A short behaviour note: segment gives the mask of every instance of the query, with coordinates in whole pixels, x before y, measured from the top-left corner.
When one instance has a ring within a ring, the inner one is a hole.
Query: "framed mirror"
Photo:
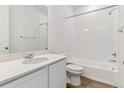
[[[41,5],[6,5],[0,5],[0,54],[15,53],[28,51],[32,51],[47,50],[48,46],[48,35],[47,37],[48,31],[48,20],[47,22],[48,16],[48,10],[47,6]]]

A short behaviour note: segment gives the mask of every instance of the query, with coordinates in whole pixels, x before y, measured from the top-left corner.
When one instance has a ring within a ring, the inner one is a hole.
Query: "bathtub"
[[[82,60],[74,58],[70,60],[68,60],[68,63],[71,63],[79,65],[84,67],[84,73],[81,75],[84,77],[90,78],[90,79],[105,83],[113,86],[118,87],[118,75],[119,77],[118,72],[118,63],[113,63],[107,62],[105,63],[93,61],[87,60]]]

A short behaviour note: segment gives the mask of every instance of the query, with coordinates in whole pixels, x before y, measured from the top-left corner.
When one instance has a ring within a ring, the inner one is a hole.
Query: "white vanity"
[[[34,59],[44,58],[48,58],[49,59],[42,62],[36,63],[23,63],[27,61],[27,59],[22,59],[10,61],[4,62],[0,62],[0,87],[3,88],[62,88],[66,87],[66,68],[65,70],[66,64],[66,57],[62,55],[54,54],[45,54],[43,55],[35,56]]]

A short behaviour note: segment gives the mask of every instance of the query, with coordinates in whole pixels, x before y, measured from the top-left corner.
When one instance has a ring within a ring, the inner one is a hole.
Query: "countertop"
[[[34,64],[23,64],[22,62],[26,60],[27,59],[22,59],[14,60],[10,61],[0,62],[0,86],[7,83],[8,82],[9,82],[25,75],[34,71],[42,68],[46,66],[54,63],[58,61],[66,58],[66,56],[57,54],[46,54],[42,55],[34,56],[34,58],[39,58],[44,57],[48,58],[48,60],[40,63]]]

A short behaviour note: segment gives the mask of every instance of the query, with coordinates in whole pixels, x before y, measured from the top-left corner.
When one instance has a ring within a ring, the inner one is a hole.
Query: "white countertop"
[[[40,63],[34,64],[23,64],[22,62],[26,60],[27,59],[20,59],[11,61],[1,62],[0,63],[0,86],[6,83],[18,78],[23,76],[24,75],[32,72],[48,65],[55,63],[55,62],[63,59],[67,57],[66,56],[57,54],[46,54],[42,55],[36,56],[33,58],[44,57],[48,58],[48,60]]]

